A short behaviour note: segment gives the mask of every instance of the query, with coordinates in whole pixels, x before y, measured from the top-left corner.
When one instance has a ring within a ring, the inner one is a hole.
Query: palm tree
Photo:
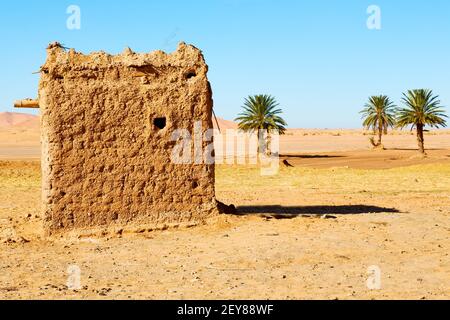
[[[415,127],[417,131],[417,136],[419,151],[423,154],[425,154],[424,141],[424,129],[426,125],[436,128],[447,126],[445,118],[447,117],[438,96],[434,96],[432,90],[424,89],[418,89],[416,90],[410,90],[405,94],[403,94],[402,102],[405,104],[405,107],[398,110],[397,125],[401,128],[411,125],[411,131]]]
[[[383,133],[386,134],[389,127],[393,127],[395,124],[395,109],[396,107],[392,101],[387,96],[383,95],[377,96],[371,96],[368,103],[364,107],[364,109],[360,112],[364,120],[363,125],[366,129],[372,129],[374,132],[378,132],[378,142],[376,143],[374,142],[374,138],[371,138],[371,142],[375,147],[382,146],[382,137]]]
[[[254,96],[250,96],[246,99],[243,107],[244,111],[234,120],[238,122],[239,129],[244,131],[251,132],[257,131],[258,133],[262,130],[267,133],[267,141],[265,142],[260,138],[262,138],[259,134],[259,151],[265,150],[269,150],[268,145],[270,142],[270,135],[274,132],[281,134],[285,133],[287,124],[284,119],[279,116],[283,111],[277,107],[280,106],[272,95],[256,95]]]

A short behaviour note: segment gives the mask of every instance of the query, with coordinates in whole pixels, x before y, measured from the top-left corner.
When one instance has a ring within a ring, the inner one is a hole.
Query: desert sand
[[[408,132],[396,132],[385,137],[386,151],[371,151],[367,135],[359,130],[291,130],[281,140],[282,160],[287,159],[294,167],[282,167],[277,176],[262,177],[256,167],[218,165],[216,175],[217,199],[238,206],[238,215],[222,215],[198,227],[118,235],[101,238],[44,238],[40,205],[39,131],[31,122],[21,127],[16,123],[0,127],[0,299],[88,299],[402,299],[448,299],[450,291],[450,131],[438,131],[427,134],[428,158],[417,156],[415,136]],[[381,271],[381,289],[371,291],[366,284],[370,266],[378,266]],[[78,266],[81,271],[81,288],[75,291],[68,288],[69,266]]]

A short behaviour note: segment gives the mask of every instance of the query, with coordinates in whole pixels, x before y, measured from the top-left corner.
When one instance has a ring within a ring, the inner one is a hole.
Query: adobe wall
[[[212,94],[207,77],[208,68],[200,50],[192,46],[181,43],[175,53],[169,54],[159,51],[148,54],[135,54],[130,49],[115,57],[102,52],[84,55],[73,50],[67,51],[55,44],[49,46],[47,60],[41,71],[42,76],[39,87],[39,103],[41,112],[43,191],[43,209],[45,213],[45,228],[49,234],[70,230],[106,226],[136,225],[141,226],[161,226],[203,220],[218,213],[214,185],[214,165],[173,164],[170,157],[175,143],[170,141],[173,130],[183,128],[193,132],[194,121],[202,121],[203,130],[212,127]],[[160,130],[154,123],[156,118],[166,118],[166,127]],[[203,142],[204,148],[211,143]]]

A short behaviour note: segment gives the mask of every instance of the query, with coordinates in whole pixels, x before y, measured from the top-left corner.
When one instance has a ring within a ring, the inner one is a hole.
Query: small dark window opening
[[[192,188],[195,189],[199,187],[199,185],[197,181],[193,181],[192,184]]]
[[[186,79],[188,79],[188,80],[192,78],[196,77],[196,73],[192,71],[186,74]]]
[[[167,121],[165,117],[161,117],[163,118],[155,118],[153,122],[155,127],[161,130],[165,128],[167,124]]]

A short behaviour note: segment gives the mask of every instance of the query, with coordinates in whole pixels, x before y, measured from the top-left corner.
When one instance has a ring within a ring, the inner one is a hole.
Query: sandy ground
[[[32,128],[19,128],[1,127],[0,125],[0,160],[40,160],[40,145],[39,130]]]
[[[188,229],[170,230],[100,239],[45,239],[42,235],[41,217],[39,208],[40,180],[38,153],[33,154],[33,133],[24,134],[11,144],[11,133],[0,132],[0,217],[0,298],[13,299],[87,299],[324,299],[450,299],[450,136],[443,134],[427,136],[430,157],[423,159],[416,155],[414,136],[406,135],[386,137],[387,151],[368,151],[368,136],[352,133],[297,133],[285,140],[295,146],[283,150],[293,168],[282,167],[278,176],[262,177],[257,168],[238,166],[218,166],[217,171],[217,195],[219,200],[239,206],[239,215],[218,217],[206,225]],[[372,291],[367,286],[368,270],[372,265],[381,269],[381,289]],[[68,290],[69,269],[72,265],[81,269],[81,287],[78,291]]]

